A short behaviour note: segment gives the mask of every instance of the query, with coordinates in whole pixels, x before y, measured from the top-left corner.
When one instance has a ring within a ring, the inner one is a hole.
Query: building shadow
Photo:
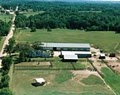
[[[35,83],[31,83],[31,85],[35,87],[44,86],[44,82],[43,84]]]

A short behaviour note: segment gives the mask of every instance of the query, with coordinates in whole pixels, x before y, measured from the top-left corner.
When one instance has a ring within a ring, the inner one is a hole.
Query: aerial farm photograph
[[[120,0],[0,0],[0,95],[120,95]]]

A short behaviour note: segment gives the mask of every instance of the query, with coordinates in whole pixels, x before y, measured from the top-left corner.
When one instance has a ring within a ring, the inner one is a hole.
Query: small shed
[[[42,85],[44,85],[46,81],[42,78],[34,78],[34,80],[35,80],[37,84]]]
[[[101,53],[99,57],[99,59],[105,59],[105,54],[103,53]]]

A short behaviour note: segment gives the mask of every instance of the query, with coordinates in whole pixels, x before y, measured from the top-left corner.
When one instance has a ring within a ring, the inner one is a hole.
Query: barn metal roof
[[[61,51],[61,54],[64,55],[71,55],[84,54],[91,54],[91,52],[89,51]]]
[[[78,60],[78,56],[76,55],[64,55],[63,58],[64,56],[64,60]]]
[[[41,83],[40,84],[45,82],[46,81],[42,78],[34,78],[37,83]]]
[[[86,43],[46,43],[42,42],[41,47],[55,47],[66,48],[64,47],[69,48],[67,47],[72,48],[90,48],[90,44]]]

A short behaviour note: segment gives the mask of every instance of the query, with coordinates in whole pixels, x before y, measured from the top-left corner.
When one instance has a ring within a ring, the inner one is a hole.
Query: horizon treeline
[[[19,4],[19,12],[17,12],[17,16],[15,21],[16,27],[23,27],[21,28],[27,27],[31,28],[34,27],[38,29],[47,28],[49,28],[48,27],[52,29],[56,28],[60,28],[77,29],[83,29],[89,31],[119,31],[120,29],[120,4],[103,4],[95,3],[97,4],[91,3],[73,3],[55,2],[31,2],[27,3],[28,2]],[[33,15],[28,17],[23,14],[19,13],[21,12],[24,12],[30,10],[28,9],[32,9],[33,12],[38,12],[42,11],[44,12],[39,14]]]

